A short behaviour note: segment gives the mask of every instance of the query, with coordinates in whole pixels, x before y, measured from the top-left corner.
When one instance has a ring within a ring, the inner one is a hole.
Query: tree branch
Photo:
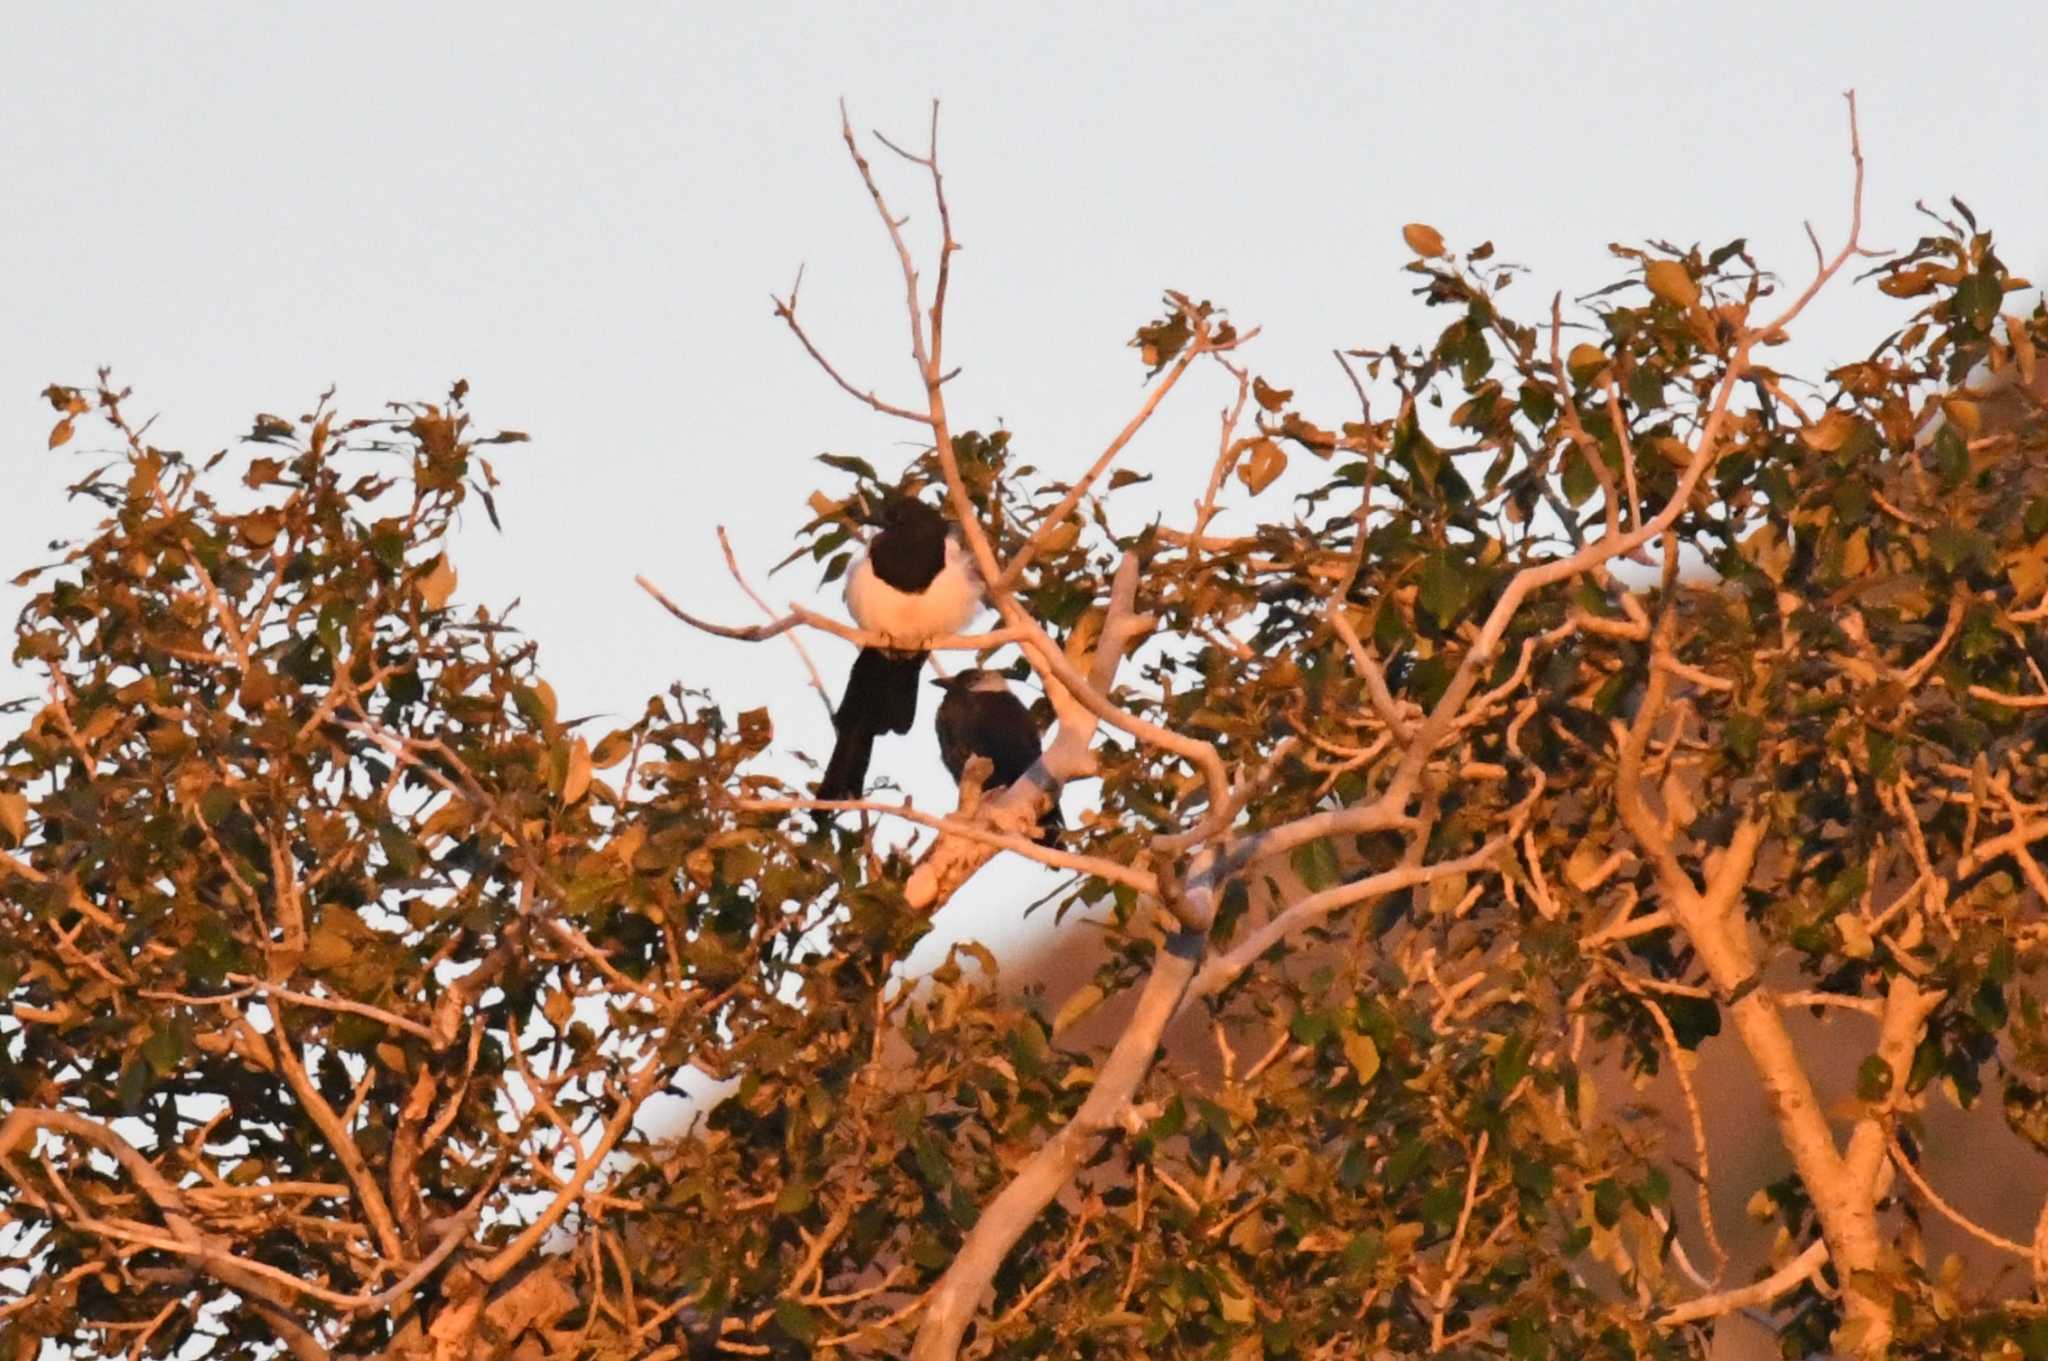
[[[1671,1328],[1704,1319],[1716,1317],[1754,1306],[1767,1305],[1817,1274],[1829,1256],[1826,1240],[1817,1239],[1795,1258],[1768,1276],[1748,1286],[1698,1298],[1668,1310],[1658,1320],[1660,1327]]]
[[[894,804],[875,800],[741,799],[736,806],[749,812],[856,811],[900,818],[991,850],[1009,850],[1044,865],[1075,871],[1125,885],[1147,894],[1158,892],[1158,880],[1151,873],[1098,857],[1069,853],[1041,846],[1031,838],[995,827],[999,812],[1015,815],[1000,817],[1003,823],[1027,817],[1034,821],[1039,809],[999,805],[992,799],[984,802],[978,818],[929,814],[906,804]]]
[[[72,1112],[23,1106],[15,1108],[0,1124],[0,1168],[15,1185],[25,1187],[9,1160],[13,1150],[38,1129],[52,1130],[95,1144],[121,1165],[163,1217],[169,1236],[84,1215],[78,1222],[80,1228],[107,1237],[135,1240],[200,1261],[219,1281],[249,1298],[298,1361],[327,1361],[328,1351],[299,1323],[280,1295],[280,1285],[311,1293],[321,1289],[262,1263],[251,1262],[209,1244],[188,1213],[180,1193],[134,1145],[112,1128]]]
[[[635,576],[636,583],[674,616],[700,631],[735,640],[753,642],[776,637],[800,624],[831,634],[860,647],[890,648],[898,645],[895,640],[851,626],[798,605],[786,615],[769,623],[749,626],[723,626],[700,618],[679,607],[645,576]],[[944,635],[928,640],[921,645],[925,651],[984,651],[1024,639],[1026,631],[1012,627],[980,634]]]
[[[1203,934],[1189,931],[1169,937],[1157,955],[1134,1011],[1077,1114],[1032,1155],[982,1212],[949,1267],[929,1295],[926,1312],[910,1356],[911,1361],[952,1361],[985,1290],[1019,1238],[1095,1153],[1103,1137],[1118,1126],[1155,1059],[1162,1034],[1179,1007],[1203,953]]]

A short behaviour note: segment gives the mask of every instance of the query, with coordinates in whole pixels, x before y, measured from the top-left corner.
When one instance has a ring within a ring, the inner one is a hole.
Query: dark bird
[[[817,792],[820,799],[856,799],[863,793],[874,740],[881,733],[908,734],[916,718],[919,681],[930,640],[962,632],[984,608],[984,586],[970,556],[938,511],[913,496],[892,499],[881,513],[879,530],[847,578],[844,601],[859,627],[888,641],[884,646],[864,647],[857,656],[834,716],[836,742]]]
[[[938,709],[936,725],[942,761],[957,783],[968,760],[977,755],[988,758],[993,768],[983,786],[990,793],[1022,779],[1042,755],[1040,733],[1027,707],[1011,692],[1000,673],[972,668],[949,678],[931,681],[947,692]],[[1056,791],[1040,822],[1040,844],[1055,847],[1064,824]]]

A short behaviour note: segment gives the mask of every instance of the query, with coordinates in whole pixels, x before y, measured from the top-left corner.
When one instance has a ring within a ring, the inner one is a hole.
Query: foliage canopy
[[[943,232],[928,292],[850,127],[845,140],[903,258],[920,396],[899,407],[864,394],[809,345],[791,298],[778,313],[849,394],[923,427],[930,449],[899,470],[836,454],[800,547],[836,578],[887,490],[941,487],[996,590],[997,628],[961,645],[1045,689],[1048,775],[1086,812],[1057,851],[1032,845],[1039,786],[968,795],[913,852],[893,848],[903,809],[867,802],[820,832],[805,797],[764,763],[773,724],[677,687],[601,737],[561,718],[532,641],[458,597],[448,531],[496,478],[464,389],[372,419],[258,417],[244,453],[197,460],[149,444],[113,383],[49,389],[58,430],[110,429],[116,457],[76,484],[107,516],[41,576],[14,651],[50,688],[0,750],[0,1186],[17,1299],[0,1303],[0,1355],[28,1358],[46,1338],[86,1355],[332,1355],[1113,1357],[1700,1356],[1723,1313],[1768,1310],[1785,1352],[2048,1358],[2048,1314],[2007,1287],[1968,1288],[1921,1249],[1923,1103],[2000,1101],[2014,1131],[2048,1155],[2048,1041],[2041,987],[2048,881],[2029,848],[2048,833],[2048,426],[2040,411],[2048,311],[2009,308],[2016,280],[1966,210],[1867,275],[1905,314],[1867,356],[1804,384],[1767,362],[1811,298],[1857,258],[1857,233],[1796,293],[1731,244],[1616,248],[1620,279],[1569,309],[1515,310],[1517,271],[1411,223],[1416,293],[1443,321],[1427,343],[1345,352],[1360,409],[1312,414],[1241,360],[1251,339],[1216,305],[1176,292],[1132,340],[1151,379],[1145,402],[1084,475],[1027,464],[1020,437],[950,428],[942,341],[953,240],[935,150],[920,154]],[[1724,1261],[1705,1190],[1710,1159],[1595,1081],[1600,1062],[1652,1075],[1726,1030],[1757,1067],[1792,1173],[1744,1192],[1783,1232],[1759,1287]],[[1004,989],[988,952],[967,947],[922,981],[894,969],[955,892],[995,853],[1030,855],[1065,872],[1060,909],[1096,917],[1109,947],[1091,978],[1048,995]],[[1230,401],[1189,521],[1138,512],[1123,448],[1190,372],[1219,375]],[[1865,1056],[1848,1106],[1824,1105],[1785,1011],[1842,1012]],[[732,1085],[682,1139],[649,1139],[641,1118],[660,1095],[699,1097],[712,1079]],[[2048,1244],[1991,1237],[2043,1287]],[[741,636],[847,625],[806,610]]]

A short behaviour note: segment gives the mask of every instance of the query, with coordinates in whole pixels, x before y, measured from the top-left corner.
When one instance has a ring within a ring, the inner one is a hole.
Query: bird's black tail
[[[851,728],[840,724],[831,756],[817,790],[817,797],[822,800],[858,799],[864,789],[866,774],[872,751],[874,734],[865,728]]]
[[[818,789],[819,799],[857,799],[863,793],[874,737],[882,733],[908,733],[915,722],[918,685],[926,655],[922,652],[894,652],[864,647],[856,658],[834,719],[837,736],[834,749]]]
[[[842,729],[852,723],[863,723],[871,733],[910,733],[916,717],[919,682],[927,654],[923,652],[896,652],[864,647],[855,660],[835,721]]]

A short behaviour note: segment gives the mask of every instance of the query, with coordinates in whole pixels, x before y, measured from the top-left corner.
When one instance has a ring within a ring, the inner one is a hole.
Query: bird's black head
[[[946,523],[938,511],[914,495],[903,495],[891,498],[884,506],[878,518],[878,524],[883,533],[906,533],[914,537],[934,536],[943,537]]]
[[[898,496],[885,505],[879,517],[880,530],[869,543],[869,563],[879,579],[900,591],[922,592],[938,575],[946,563],[947,524],[937,510],[913,496]]]

